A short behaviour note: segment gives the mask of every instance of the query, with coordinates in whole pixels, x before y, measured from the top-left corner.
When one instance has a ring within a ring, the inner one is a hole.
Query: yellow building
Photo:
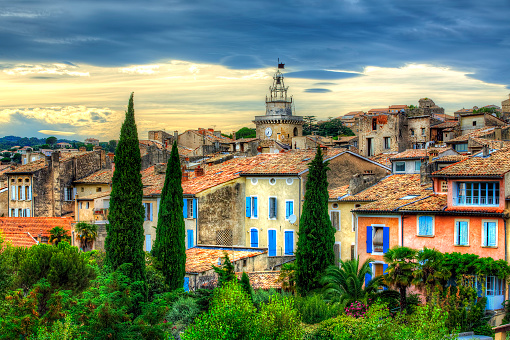
[[[73,183],[75,195],[75,218],[76,222],[83,222],[103,225],[106,224],[109,205],[109,197],[111,190],[112,169],[104,169],[96,172],[84,178],[78,180]]]

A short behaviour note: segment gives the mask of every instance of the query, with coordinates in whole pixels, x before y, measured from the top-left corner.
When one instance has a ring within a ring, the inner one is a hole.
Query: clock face
[[[268,138],[269,137],[272,135],[272,129],[269,127],[268,126],[265,130],[265,134]]]

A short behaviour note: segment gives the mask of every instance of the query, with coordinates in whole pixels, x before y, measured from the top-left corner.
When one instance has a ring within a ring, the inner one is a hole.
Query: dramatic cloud
[[[60,131],[52,130],[39,130],[38,132],[43,134],[45,135],[62,136],[71,136],[77,134],[73,132]]]

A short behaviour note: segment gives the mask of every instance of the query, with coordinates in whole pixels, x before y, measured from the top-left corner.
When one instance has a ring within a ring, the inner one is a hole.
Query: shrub
[[[323,321],[329,318],[334,317],[338,315],[343,312],[342,304],[330,304],[326,303],[321,295],[317,294],[313,294],[305,297],[300,297],[296,298],[296,306],[300,313],[302,317],[303,322],[309,324],[315,324]]]
[[[196,319],[194,324],[187,328],[181,338],[185,340],[201,340],[206,339],[210,340],[223,339],[243,339],[252,339],[254,331],[253,326],[256,313],[254,308],[243,289],[236,280],[225,283],[222,287],[215,289],[213,298],[209,311]]]
[[[276,295],[278,294],[275,289],[271,289],[267,291],[262,289],[258,289],[253,292],[252,297],[253,304],[256,306],[259,311],[262,306],[262,304],[265,304],[269,303],[271,296]]]
[[[192,298],[188,296],[180,296],[173,304],[166,315],[165,319],[169,322],[174,323],[180,322],[187,325],[191,324],[194,320],[200,313],[200,309],[196,301]]]
[[[28,338],[28,340],[81,340],[83,339],[80,334],[78,326],[73,323],[70,316],[68,316],[62,321],[56,321],[52,326],[47,329],[43,327],[40,327],[37,332],[37,335],[33,335]]]
[[[257,339],[266,340],[274,340],[279,339],[283,340],[290,339],[301,339],[303,335],[303,330],[300,324],[300,319],[298,311],[295,309],[293,299],[289,297],[278,298],[278,296],[272,295],[268,304],[263,304],[256,321],[257,329]]]

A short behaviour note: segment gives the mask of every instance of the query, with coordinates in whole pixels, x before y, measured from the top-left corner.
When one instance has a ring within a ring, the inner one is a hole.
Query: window
[[[269,200],[269,219],[276,219],[277,217],[277,198],[275,197],[270,197]]]
[[[454,244],[456,245],[467,246],[469,241],[469,234],[468,236],[469,231],[468,222],[466,221],[456,221],[455,228],[455,240]]]
[[[421,161],[419,160],[417,161],[415,161],[415,171],[420,171],[421,165]]]
[[[183,216],[184,218],[195,219],[197,218],[197,203],[196,199],[185,199],[187,198],[183,199]]]
[[[405,162],[395,162],[395,172],[405,172]]]
[[[246,197],[246,217],[251,218],[258,218],[258,198],[255,196],[248,196],[250,197]]]
[[[287,200],[286,203],[286,220],[289,220],[290,216],[294,214],[294,209],[293,205],[294,205],[292,200]]]
[[[338,267],[339,267],[339,261],[341,257],[341,243],[337,242],[334,245],[334,265]]]
[[[415,129],[410,129],[411,136],[414,136],[415,135],[414,130]]]
[[[86,202],[86,209],[89,209],[90,205],[90,202]]]
[[[426,129],[425,128],[421,128],[421,135],[424,136],[425,136],[425,133]]]
[[[433,236],[434,234],[433,221],[433,217],[431,216],[419,216],[418,219],[418,236]]]
[[[102,188],[101,187],[97,187],[96,190],[96,192],[101,192],[102,190]]]
[[[288,178],[287,177],[286,182],[288,185],[292,185],[293,183],[293,178]]]
[[[73,199],[73,188],[71,187],[67,187],[64,189],[65,201],[72,201]]]
[[[377,130],[377,120],[378,119],[374,118],[372,120],[372,130]]]
[[[455,151],[460,152],[466,152],[468,151],[467,147],[467,143],[462,143],[464,144],[455,144]]]
[[[81,187],[81,192],[84,192],[84,187]]]
[[[457,196],[454,200],[456,205],[486,205],[499,206],[499,182],[457,182],[456,184],[457,192]]]
[[[505,289],[504,280],[498,278],[494,276],[487,276],[486,285],[486,296],[490,296],[505,295]]]
[[[143,203],[145,209],[145,213],[144,220],[147,221],[152,221],[152,203]]]
[[[80,202],[79,207],[81,209],[83,209],[83,202]]]
[[[390,149],[391,147],[391,142],[390,144],[391,140],[390,137],[384,137],[384,148],[386,149]]]
[[[497,223],[495,222],[483,222],[482,242],[482,246],[491,247],[496,247],[497,245]]]
[[[389,228],[382,225],[373,225],[371,226],[367,226],[367,253],[385,253],[389,248]]]
[[[152,235],[149,234],[145,235],[146,243],[146,251],[149,252],[151,251],[151,236]]]
[[[472,124],[474,126],[476,126],[476,121],[473,121]]]
[[[355,246],[353,243],[351,246],[351,260],[354,260],[355,258]]]
[[[23,193],[24,195],[24,191],[22,186],[18,186],[17,189],[18,192],[17,195],[18,200],[24,200]]]
[[[271,178],[269,181],[270,184],[273,185],[277,182],[276,181],[275,178]]]
[[[445,181],[441,181],[441,192],[447,192],[448,190],[448,188],[447,181],[443,180]]]
[[[338,231],[340,230],[340,212],[338,211],[330,211],[330,217],[333,228]]]

